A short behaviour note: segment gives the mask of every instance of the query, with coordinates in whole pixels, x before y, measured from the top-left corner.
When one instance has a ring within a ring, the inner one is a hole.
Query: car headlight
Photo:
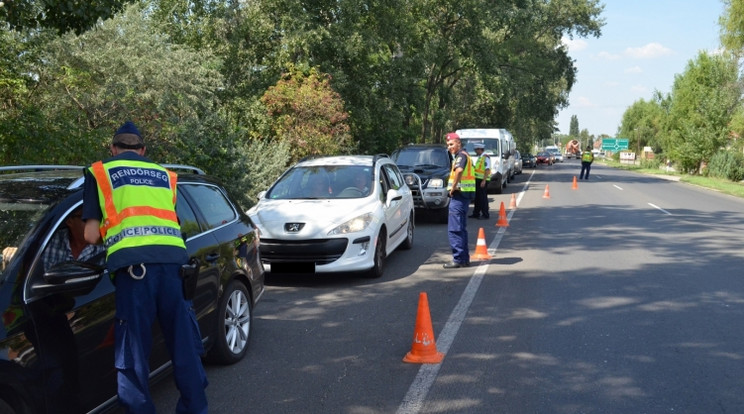
[[[431,178],[427,187],[428,188],[443,188],[444,186],[444,180],[440,178]]]
[[[417,180],[416,179],[413,175],[409,174],[405,174],[404,177],[405,183],[410,187],[411,187],[417,184]]]
[[[344,223],[329,231],[328,235],[334,235],[345,234],[363,231],[365,229],[373,222],[374,218],[373,213],[368,213],[352,219]]]

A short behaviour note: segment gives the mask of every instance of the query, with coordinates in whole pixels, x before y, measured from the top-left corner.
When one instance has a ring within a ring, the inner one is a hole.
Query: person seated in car
[[[370,177],[369,173],[362,169],[358,169],[354,171],[354,185],[363,195],[367,195],[369,192],[369,187]]]
[[[95,258],[106,249],[102,244],[89,244],[84,238],[84,233],[85,223],[81,220],[82,207],[79,207],[64,219],[64,226],[60,226],[50,240],[43,254],[43,258],[44,270],[46,271],[54,265],[60,263],[71,261],[78,261],[85,262]],[[103,260],[102,254],[99,261]]]
[[[309,177],[305,190],[306,197],[313,198],[328,198],[330,195],[330,186],[327,177],[317,174]]]

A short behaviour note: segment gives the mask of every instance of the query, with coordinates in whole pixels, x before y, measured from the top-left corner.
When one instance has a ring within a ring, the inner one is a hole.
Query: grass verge
[[[622,164],[613,160],[602,160],[601,162],[611,167],[628,170],[644,174],[674,176],[679,177],[679,181],[707,188],[738,197],[744,198],[744,184],[740,182],[734,182],[718,178],[693,175],[682,174],[672,171],[667,171],[659,169],[654,169],[642,168],[636,165]]]

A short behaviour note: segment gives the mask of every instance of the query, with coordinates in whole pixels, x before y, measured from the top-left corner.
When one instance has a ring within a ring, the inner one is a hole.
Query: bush
[[[712,157],[707,167],[707,172],[709,176],[723,178],[737,182],[744,179],[744,153],[725,150],[721,150]]]
[[[642,159],[640,163],[641,167],[641,168],[648,169],[659,169],[661,166],[661,162],[659,159],[655,158],[653,159]]]

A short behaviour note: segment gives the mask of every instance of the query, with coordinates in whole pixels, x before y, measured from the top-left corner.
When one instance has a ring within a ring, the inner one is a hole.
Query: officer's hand
[[[2,254],[2,269],[4,270],[6,266],[7,262],[8,264],[16,252],[17,251],[17,247],[7,247],[3,249]]]

